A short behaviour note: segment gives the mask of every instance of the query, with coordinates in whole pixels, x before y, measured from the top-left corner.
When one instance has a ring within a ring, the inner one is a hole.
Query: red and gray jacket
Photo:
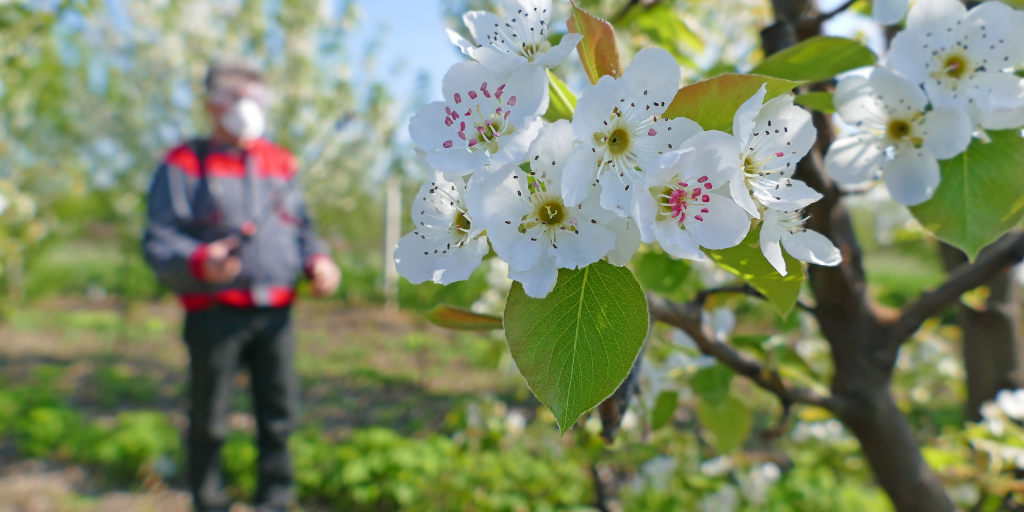
[[[297,171],[296,159],[284,149],[260,138],[245,150],[204,140],[193,141],[172,149],[156,172],[149,195],[148,226],[143,240],[146,259],[161,281],[176,293],[187,310],[196,311],[218,304],[240,307],[284,307],[292,302],[297,279],[317,258],[329,257],[328,247],[313,231],[300,192],[292,190]],[[233,282],[222,284],[205,283],[202,275],[207,243],[254,228],[256,232],[240,246],[241,272]]]

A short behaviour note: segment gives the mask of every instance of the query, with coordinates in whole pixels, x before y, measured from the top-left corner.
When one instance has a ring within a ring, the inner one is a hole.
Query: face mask
[[[264,133],[266,126],[265,113],[256,101],[247,97],[243,97],[234,103],[222,116],[221,123],[224,129],[241,140],[252,140],[260,137]]]

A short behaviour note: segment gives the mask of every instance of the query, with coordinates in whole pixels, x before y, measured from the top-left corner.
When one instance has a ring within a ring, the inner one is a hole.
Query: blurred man
[[[177,293],[186,312],[184,338],[190,353],[191,407],[188,440],[188,477],[197,511],[227,511],[231,503],[224,491],[220,451],[226,436],[235,375],[241,363],[249,368],[258,430],[259,478],[256,502],[259,511],[284,511],[292,502],[292,475],[286,443],[292,427],[299,391],[293,368],[294,337],[290,311],[297,279],[302,271],[311,281],[313,294],[323,297],[333,294],[340,282],[340,273],[323,242],[314,233],[295,180],[297,163],[291,153],[263,139],[268,92],[259,69],[247,61],[226,58],[211,65],[206,78],[206,108],[214,128],[210,138],[194,140],[171,150],[156,172],[149,197],[148,227],[143,241],[147,260],[161,280]]]

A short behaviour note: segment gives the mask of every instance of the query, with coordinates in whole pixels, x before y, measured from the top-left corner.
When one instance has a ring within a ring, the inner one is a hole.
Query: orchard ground
[[[392,311],[379,307],[349,308],[333,303],[302,303],[295,309],[298,331],[297,365],[302,383],[302,426],[317,426],[330,439],[345,439],[358,429],[384,426],[406,435],[443,430],[448,415],[473,396],[494,395],[532,420],[539,406],[517,373],[507,363],[507,349],[501,338],[443,330],[429,325],[416,313]],[[182,395],[187,382],[187,349],[179,339],[181,311],[170,301],[133,306],[124,325],[116,303],[83,299],[53,299],[13,313],[0,329],[0,390],[21,386],[43,386],[52,379],[52,386],[88,421],[109,421],[122,411],[137,409],[160,411],[182,432],[187,423]],[[60,460],[59,455],[33,459],[20,454],[12,439],[0,437],[0,512],[32,512],[148,510],[174,512],[191,510],[188,494],[182,490],[181,471],[174,469],[167,479],[147,478],[110,485],[99,469]],[[255,432],[248,393],[239,391],[230,424],[235,431]],[[248,383],[243,371],[236,380],[240,391]]]

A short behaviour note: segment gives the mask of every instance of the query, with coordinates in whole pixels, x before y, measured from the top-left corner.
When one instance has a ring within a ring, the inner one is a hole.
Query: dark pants
[[[292,471],[286,442],[292,428],[298,396],[298,385],[293,367],[294,334],[292,329],[290,308],[238,309],[218,306],[204,311],[188,313],[185,320],[184,338],[190,352],[191,398],[190,425],[188,436],[188,471],[189,483],[197,510],[227,510],[231,501],[225,492],[220,451],[229,429],[227,422],[231,407],[235,376],[241,363],[249,368],[258,430],[259,462],[258,466],[259,482],[255,500],[257,505],[273,510],[285,508],[292,500]]]

